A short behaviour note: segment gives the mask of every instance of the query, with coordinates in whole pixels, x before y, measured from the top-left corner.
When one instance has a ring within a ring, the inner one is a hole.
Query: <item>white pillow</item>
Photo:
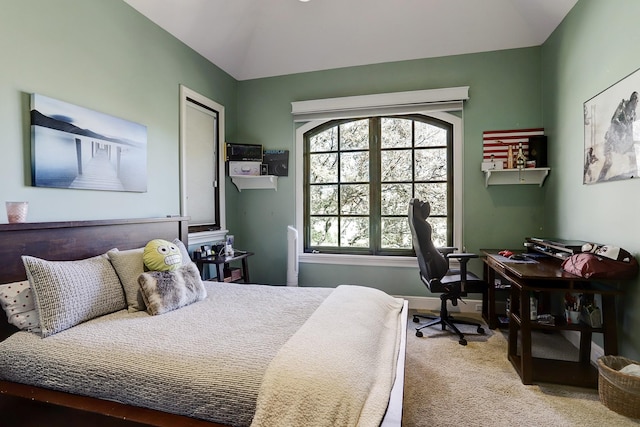
[[[75,261],[49,261],[29,256],[22,256],[23,261],[31,287],[35,296],[35,306],[40,319],[42,337],[49,336],[96,317],[126,308],[127,306],[122,286],[118,277],[106,254],[101,256]]]
[[[0,285],[0,303],[6,314],[9,323],[14,325],[22,330],[26,330],[30,332],[40,333],[40,324],[38,315],[35,309],[33,293],[28,281],[22,281]]]

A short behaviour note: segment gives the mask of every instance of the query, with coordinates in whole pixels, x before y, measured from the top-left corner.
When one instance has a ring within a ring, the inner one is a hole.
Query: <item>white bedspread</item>
[[[311,426],[379,426],[387,407],[390,392],[394,379],[402,328],[400,313],[404,302],[375,289],[356,286],[339,286],[280,350],[268,367],[258,395],[257,408],[252,427]]]
[[[143,312],[129,313],[125,310],[94,319],[44,339],[30,332],[19,332],[0,343],[0,379],[90,396],[236,426],[250,426],[257,407],[254,426],[378,426],[385,412],[394,378],[401,324],[399,314],[403,302],[370,287],[342,286],[336,289],[279,287],[207,282],[207,299],[156,317]]]

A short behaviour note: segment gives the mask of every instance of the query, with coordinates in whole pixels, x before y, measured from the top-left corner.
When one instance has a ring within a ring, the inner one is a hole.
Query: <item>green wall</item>
[[[640,200],[637,196],[640,190],[640,183],[636,180],[608,182],[590,185],[582,185],[584,148],[583,103],[639,68],[637,48],[640,42],[640,34],[637,29],[637,18],[640,14],[640,3],[636,0],[619,0],[612,2],[601,0],[580,0],[561,25],[544,44],[542,50],[544,124],[551,140],[549,158],[553,173],[547,185],[546,224],[551,233],[559,237],[591,241],[623,247],[637,256],[640,252],[640,222],[636,216],[640,209]],[[640,354],[640,279],[622,284],[626,296],[619,299],[618,314],[623,355],[639,360]]]
[[[521,247],[524,236],[538,234],[543,224],[544,188],[533,186],[498,186],[485,188],[480,166],[482,158],[482,132],[486,130],[527,128],[542,126],[541,87],[541,51],[539,47],[356,67],[239,82],[238,102],[242,110],[241,124],[238,129],[238,139],[242,142],[263,144],[266,148],[290,150],[290,176],[278,179],[278,191],[251,190],[240,193],[234,206],[238,213],[237,223],[229,224],[239,242],[258,253],[251,261],[252,279],[281,284],[285,281],[286,253],[286,226],[295,220],[294,180],[302,178],[293,175],[294,132],[295,128],[291,115],[291,101],[469,85],[469,99],[464,106],[464,202],[466,214],[464,218],[464,243],[467,249]],[[356,283],[377,287],[393,294],[425,296],[426,289],[419,280],[417,268],[358,267],[315,264],[300,264],[300,285],[334,286],[340,283]],[[473,269],[480,273],[481,261],[474,261]],[[227,192],[238,192],[232,186]]]
[[[464,190],[464,242],[467,249],[519,247],[525,235],[548,235],[609,243],[624,247],[635,254],[640,253],[639,225],[634,225],[640,202],[634,195],[636,180],[583,186],[581,178],[583,146],[582,103],[639,67],[634,50],[640,35],[635,29],[640,3],[635,0],[581,0],[545,44],[539,47],[356,67],[237,82],[124,3],[112,0],[0,0],[0,127],[2,131],[0,138],[0,200],[29,200],[29,221],[161,216],[179,212],[178,153],[178,84],[183,84],[226,106],[227,141],[263,144],[266,148],[287,149],[291,151],[290,176],[279,180],[278,190],[238,190],[227,180],[228,226],[240,246],[256,251],[251,260],[252,281],[283,284],[286,265],[286,226],[294,223],[294,134],[295,128],[290,115],[291,101],[456,86],[470,86],[470,97],[464,109],[465,165]],[[131,193],[32,188],[29,179],[29,147],[28,94],[35,92],[140,123],[148,127],[148,193]],[[544,126],[549,137],[551,175],[543,186],[500,186],[485,188],[480,168],[483,131]],[[340,283],[367,284],[395,294],[426,296],[415,269],[336,266],[303,263],[300,270],[301,285],[335,286]],[[639,359],[640,297],[638,280],[623,285],[627,292],[619,307],[622,354]],[[472,267],[478,273],[482,265],[477,261]]]
[[[484,187],[479,169],[483,130],[541,126],[540,48],[534,48],[384,64],[237,82],[124,3],[110,0],[59,0],[55,2],[0,0],[0,46],[4,61],[0,71],[0,124],[3,128],[0,200],[29,200],[31,221],[160,216],[179,212],[178,153],[178,85],[182,83],[226,106],[227,141],[265,144],[267,148],[289,149],[294,159],[294,125],[290,116],[291,101],[319,98],[469,85],[471,97],[465,108],[465,200],[468,212],[475,212],[464,219],[466,249],[519,245],[523,235],[533,234],[542,224],[541,188]],[[29,176],[28,94],[35,92],[143,124],[148,127],[148,193],[101,192],[30,187]],[[279,191],[238,190],[227,180],[227,225],[238,241],[237,246],[253,249],[257,255],[251,259],[252,280],[265,283],[284,283],[286,264],[286,226],[294,223],[294,166],[290,164],[291,176],[279,179]],[[424,295],[425,291],[414,268],[368,268],[303,264],[300,272],[301,285],[333,286],[339,283],[358,283],[378,287],[395,294]],[[479,271],[479,261],[472,267]]]
[[[0,203],[9,200],[29,200],[29,222],[164,216],[179,213],[179,170],[178,147],[179,113],[179,83],[184,85],[226,106],[226,126],[228,135],[233,135],[237,126],[236,81],[123,2],[111,0],[0,0],[0,130],[0,180]],[[133,193],[30,187],[30,162],[29,93],[37,93],[146,125],[148,134],[148,192]]]

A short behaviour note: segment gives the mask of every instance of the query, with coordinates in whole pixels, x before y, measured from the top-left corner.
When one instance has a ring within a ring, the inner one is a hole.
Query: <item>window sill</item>
[[[225,229],[221,230],[214,230],[206,231],[191,233],[188,234],[189,245],[199,245],[214,242],[224,241],[228,230]]]
[[[383,256],[361,255],[327,254],[317,253],[318,254],[308,253],[299,254],[299,263],[320,264],[347,265],[368,266],[393,267],[409,267],[414,269],[418,267],[416,257],[404,256]]]

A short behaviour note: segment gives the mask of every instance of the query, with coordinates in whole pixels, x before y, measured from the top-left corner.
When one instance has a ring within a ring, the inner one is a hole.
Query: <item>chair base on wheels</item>
[[[459,344],[463,345],[467,345],[467,341],[462,333],[456,326],[456,324],[475,326],[478,334],[484,334],[485,332],[480,323],[459,319],[455,319],[449,315],[446,305],[448,299],[449,299],[447,295],[444,294],[440,296],[442,301],[441,306],[440,316],[431,316],[416,314],[413,315],[413,322],[418,323],[420,318],[432,320],[426,324],[416,328],[416,337],[423,337],[423,333],[421,330],[428,327],[436,325],[441,325],[443,330],[447,330],[447,327],[459,337]]]

